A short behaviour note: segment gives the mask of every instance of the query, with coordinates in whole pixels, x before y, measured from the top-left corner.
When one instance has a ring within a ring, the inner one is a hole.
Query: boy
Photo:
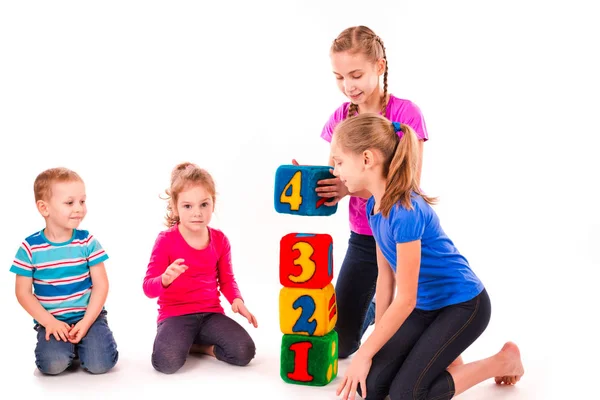
[[[118,359],[118,351],[112,332],[108,326],[104,306],[108,291],[108,281],[104,265],[108,257],[98,241],[87,231],[77,229],[87,212],[85,202],[86,198],[84,182],[77,173],[65,168],[51,168],[39,174],[34,183],[34,192],[37,209],[45,220],[45,228],[26,238],[18,250],[10,271],[16,274],[16,295],[20,304],[34,319],[34,329],[38,332],[35,354],[37,368],[44,374],[53,375],[59,374],[69,368],[75,358],[79,357],[82,368],[93,374],[102,374],[113,368]]]

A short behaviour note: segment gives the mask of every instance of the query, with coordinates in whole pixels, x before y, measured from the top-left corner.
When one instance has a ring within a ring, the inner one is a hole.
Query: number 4
[[[301,188],[301,171],[297,171],[288,183],[284,188],[280,196],[280,203],[286,203],[290,205],[291,210],[298,211],[302,203]],[[287,196],[288,189],[291,189],[291,194]]]

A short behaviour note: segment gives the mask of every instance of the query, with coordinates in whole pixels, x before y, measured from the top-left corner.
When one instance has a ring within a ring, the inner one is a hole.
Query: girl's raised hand
[[[167,287],[177,278],[184,272],[189,268],[183,264],[184,259],[177,259],[170,265],[162,275],[161,279],[163,287]]]

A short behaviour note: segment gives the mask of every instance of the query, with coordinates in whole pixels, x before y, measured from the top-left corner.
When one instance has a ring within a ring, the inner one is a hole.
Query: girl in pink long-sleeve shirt
[[[256,318],[248,310],[243,300],[232,270],[230,244],[228,238],[220,230],[209,227],[215,203],[215,184],[209,173],[194,164],[185,162],[176,166],[172,172],[166,218],[168,229],[160,233],[156,239],[143,285],[144,293],[150,298],[158,298],[159,311],[157,332],[152,357],[152,364],[156,370],[169,374],[178,371],[185,362],[190,351],[208,354],[228,363],[242,366],[248,364],[255,355],[255,346],[253,340],[242,326],[224,314],[219,298],[221,292],[232,306],[232,310],[247,318],[248,322],[257,327]]]

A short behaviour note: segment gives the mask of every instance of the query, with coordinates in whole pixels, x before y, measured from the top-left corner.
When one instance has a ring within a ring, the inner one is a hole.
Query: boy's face
[[[53,183],[51,187],[51,195],[49,199],[38,201],[38,209],[44,218],[51,224],[58,227],[66,229],[76,229],[84,218],[87,212],[85,187],[84,183],[80,181],[73,181],[69,182],[61,182]]]

